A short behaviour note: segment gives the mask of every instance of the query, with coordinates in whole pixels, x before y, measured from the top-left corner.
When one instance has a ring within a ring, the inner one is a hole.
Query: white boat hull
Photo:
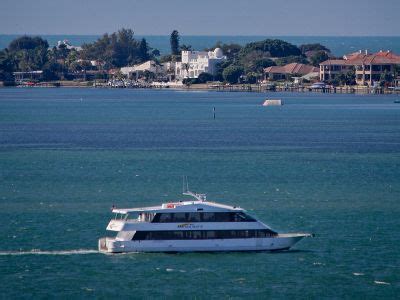
[[[210,239],[188,240],[163,240],[121,241],[111,238],[103,238],[99,240],[99,251],[103,253],[116,253],[139,252],[209,252],[232,251],[270,251],[287,250],[302,239],[303,237],[312,236],[309,234],[296,234],[280,234],[275,237],[261,238],[226,239]]]

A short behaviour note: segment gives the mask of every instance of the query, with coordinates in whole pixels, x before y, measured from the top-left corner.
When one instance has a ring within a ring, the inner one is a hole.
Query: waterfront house
[[[38,81],[42,79],[43,75],[43,71],[41,70],[38,70],[34,71],[29,71],[13,72],[13,75],[16,83],[18,84],[29,81]]]
[[[207,73],[215,75],[217,71],[217,65],[222,62],[226,60],[226,56],[223,55],[222,49],[217,48],[212,51],[181,51],[181,62],[177,62],[175,65],[175,76],[177,79],[192,78],[196,78],[202,73]]]
[[[400,89],[400,77],[398,77],[394,79],[394,87],[399,87]]]
[[[152,73],[157,76],[165,73],[163,66],[156,62],[152,60],[150,60],[140,64],[138,64],[133,66],[125,67],[121,68],[121,73],[128,76],[128,78],[135,79],[137,80],[142,73],[148,72]]]
[[[82,49],[83,48],[79,46],[75,46],[70,43],[68,39],[67,41],[66,39],[62,41],[58,41],[57,44],[57,48],[59,49],[63,47],[64,47],[69,50],[72,50],[81,51]]]
[[[287,80],[293,77],[301,77],[307,75],[310,77],[314,76],[318,76],[319,69],[313,66],[299,63],[292,63],[282,66],[271,66],[264,69],[265,80]]]
[[[364,85],[373,86],[374,82],[378,82],[383,74],[387,73],[395,75],[395,68],[400,65],[400,56],[395,54],[390,51],[380,51],[376,53],[369,54],[368,51],[360,51],[343,56],[343,59],[334,59],[325,61],[320,64],[320,81],[326,81],[333,80],[341,74],[345,74],[351,70],[355,72],[356,80],[357,85]]]
[[[320,64],[320,79],[321,81],[325,81],[334,80],[334,79],[339,77],[340,74],[345,74],[353,69],[353,65],[348,60],[342,59],[330,59],[321,63]]]

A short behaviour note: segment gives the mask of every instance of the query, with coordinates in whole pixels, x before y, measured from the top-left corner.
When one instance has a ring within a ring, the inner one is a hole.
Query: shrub
[[[209,81],[213,81],[213,75],[209,73],[204,72],[200,74],[199,75],[197,79],[197,83],[205,83]]]
[[[244,71],[242,67],[238,66],[230,65],[232,66],[229,66],[223,70],[223,79],[232,84],[238,83],[238,81],[240,77],[243,73]]]

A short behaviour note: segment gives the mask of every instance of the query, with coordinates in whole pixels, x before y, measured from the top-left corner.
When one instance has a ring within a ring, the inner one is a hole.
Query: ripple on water
[[[380,285],[390,285],[390,283],[382,281],[379,281],[375,280],[374,283]]]
[[[33,249],[29,251],[0,251],[0,255],[3,256],[8,256],[29,255],[77,255],[94,254],[98,254],[99,252],[100,251],[90,249],[86,249],[66,250],[46,251],[43,251],[38,249]]]

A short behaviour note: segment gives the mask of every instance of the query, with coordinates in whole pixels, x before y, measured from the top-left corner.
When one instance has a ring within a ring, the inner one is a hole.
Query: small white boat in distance
[[[317,82],[313,84],[309,87],[312,89],[324,89],[328,88],[328,85],[323,82]]]
[[[283,101],[279,99],[266,99],[263,104],[263,106],[279,106],[283,105]]]
[[[306,233],[279,233],[273,230],[268,226],[247,214],[242,208],[207,201],[205,194],[198,194],[188,191],[183,194],[193,196],[194,200],[165,203],[160,206],[124,209],[115,209],[111,211],[117,215],[108,225],[106,230],[118,232],[115,238],[106,237],[99,239],[98,246],[101,253],[152,252],[192,252],[241,251],[262,251],[287,250],[303,238],[313,235]]]

